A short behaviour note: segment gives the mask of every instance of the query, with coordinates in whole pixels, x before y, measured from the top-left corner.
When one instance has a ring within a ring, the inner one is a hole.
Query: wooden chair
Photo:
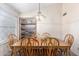
[[[34,43],[32,45],[33,47],[38,46],[39,46],[39,42],[37,38],[36,37],[32,37],[31,39],[31,43]],[[33,53],[34,55],[38,55],[38,51],[37,48],[33,48]]]
[[[47,46],[47,39],[43,38],[42,40],[41,38],[41,46]]]
[[[33,38],[25,38],[27,39],[23,39],[22,42],[20,53],[21,56],[31,56],[35,55],[35,51],[36,52],[34,48],[33,49],[34,44],[32,44],[36,42],[37,41],[33,41]],[[36,39],[34,39],[34,40],[35,40]]]
[[[41,35],[44,36],[41,40],[41,46],[47,46],[48,38],[48,37],[52,36],[48,33],[46,32]]]
[[[34,49],[35,46],[39,46],[39,42],[36,37],[32,37],[28,39],[30,41],[28,41],[30,45],[30,50],[29,50],[31,55],[35,55],[33,56],[38,55],[38,51],[35,47]]]
[[[21,44],[19,52],[20,57],[21,56],[31,56],[32,54],[31,48],[32,44],[31,43],[30,38],[25,38],[21,39]]]
[[[48,43],[49,50],[48,55],[57,55],[58,50],[56,49],[59,49],[55,47],[58,46],[59,46],[59,42],[57,38],[51,37],[49,37],[48,39],[47,37]]]
[[[59,46],[59,42],[57,38],[51,37],[51,35],[50,34],[46,32],[47,33],[43,33],[44,38],[41,42],[41,45],[46,46],[48,46],[48,48],[43,50],[46,50],[46,54],[44,51],[45,56],[46,55],[52,56],[50,55],[56,55],[57,49],[56,51],[53,47],[52,49],[52,46]]]
[[[8,47],[10,48],[11,54],[11,55],[15,55],[16,53],[16,49],[14,52],[14,48],[10,46],[12,45],[18,41],[17,39],[18,39],[16,35],[14,34],[9,34],[8,37]]]
[[[46,32],[41,35],[44,37],[44,38],[52,36],[51,35],[51,34]]]
[[[36,37],[32,38],[31,39],[32,43],[33,41],[33,46],[39,46],[39,42]]]
[[[32,45],[30,46],[33,46],[32,50],[33,54],[31,55],[38,55],[38,51],[36,47],[35,49],[35,46],[39,46],[39,42],[37,38],[36,33],[33,33],[31,37],[30,36],[30,41]]]
[[[41,46],[44,46],[41,51],[40,53],[44,56],[48,55],[47,54],[47,50],[49,50],[45,48],[47,45],[47,37],[51,35],[50,34],[46,32],[42,34],[43,38],[41,40]]]
[[[71,47],[74,41],[74,38],[72,34],[66,34],[65,39],[64,37],[64,41],[70,45],[70,47]]]
[[[69,50],[70,50],[71,47],[74,41],[74,38],[72,34],[66,34],[64,40],[64,41],[70,45],[70,46]],[[69,51],[69,55],[70,55],[70,51]]]

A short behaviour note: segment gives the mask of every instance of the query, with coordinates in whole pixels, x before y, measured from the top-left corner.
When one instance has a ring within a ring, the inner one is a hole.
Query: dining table
[[[43,45],[41,46],[41,40],[39,38],[38,41],[39,41],[39,46],[37,45],[36,46],[26,46],[26,45],[22,45],[21,43],[22,43],[22,40],[21,39],[19,40],[15,43],[13,45],[10,46],[13,48],[13,55],[17,55],[16,50],[20,49],[21,47],[27,47],[27,49],[30,49],[30,47],[38,50],[39,49],[38,55],[37,56],[39,55],[42,55],[40,52],[41,52],[42,49],[44,48],[52,48],[52,49],[58,49],[59,51],[61,51],[61,54],[59,54],[59,56],[69,56],[70,55],[70,45],[64,41],[62,40],[58,40],[59,41],[59,46],[45,46]],[[44,51],[45,52],[45,51]],[[40,54],[39,53],[40,53]]]

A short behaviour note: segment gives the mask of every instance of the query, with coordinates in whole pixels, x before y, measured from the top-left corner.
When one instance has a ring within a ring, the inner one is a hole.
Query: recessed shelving
[[[19,25],[20,23],[20,38],[23,38],[27,36],[28,37],[32,36],[33,33],[36,33],[36,20],[33,18],[21,18],[19,19],[20,21]]]

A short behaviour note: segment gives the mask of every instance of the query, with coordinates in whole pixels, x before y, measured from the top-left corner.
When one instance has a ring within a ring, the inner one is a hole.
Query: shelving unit
[[[20,36],[19,36],[21,39],[25,37],[29,37],[32,36],[33,33],[36,33],[36,19],[32,17],[29,17],[25,18],[19,18],[19,22],[20,28],[19,26],[20,32]]]

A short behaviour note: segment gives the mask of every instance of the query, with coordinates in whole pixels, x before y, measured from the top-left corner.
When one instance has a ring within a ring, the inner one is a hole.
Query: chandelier
[[[40,6],[40,3],[38,3],[38,11],[36,17],[37,20],[41,20],[41,18],[45,18],[46,16],[42,14]]]

